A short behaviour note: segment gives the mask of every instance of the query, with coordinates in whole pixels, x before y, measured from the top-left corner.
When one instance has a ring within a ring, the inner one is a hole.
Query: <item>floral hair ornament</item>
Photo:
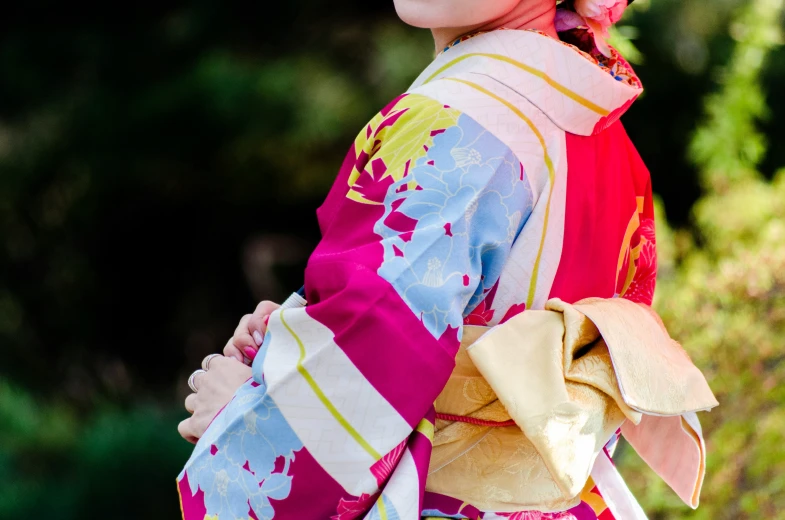
[[[557,12],[555,22],[557,32],[570,30],[585,25],[593,35],[596,47],[605,57],[611,57],[611,50],[607,43],[609,27],[619,21],[631,1],[625,0],[575,0],[556,2],[562,6]]]

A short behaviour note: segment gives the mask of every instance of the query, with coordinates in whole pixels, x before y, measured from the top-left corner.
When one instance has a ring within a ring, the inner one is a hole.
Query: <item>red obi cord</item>
[[[498,427],[515,426],[516,424],[513,420],[505,421],[504,422],[483,420],[471,417],[447,414],[436,413],[436,418],[442,420],[462,422],[485,427]]]

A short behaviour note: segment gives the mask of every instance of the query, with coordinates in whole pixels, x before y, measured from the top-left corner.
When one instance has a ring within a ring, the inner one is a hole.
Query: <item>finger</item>
[[[250,366],[257,353],[257,349],[255,347],[249,346],[244,347],[242,352],[232,344],[232,340],[224,347],[223,353],[225,357],[235,360]]]
[[[208,374],[204,371],[200,371],[194,375],[192,381],[194,386],[197,390],[203,387],[203,384],[205,377]]]
[[[243,316],[234,332],[232,340],[233,345],[242,353],[245,347],[253,347],[255,351],[256,344],[248,327],[249,320],[251,319],[252,315],[248,314],[248,315]]]
[[[239,353],[235,356],[228,356],[246,365],[250,366],[257,353],[258,349],[255,345],[247,345],[239,349],[236,346],[232,345],[233,352]]]
[[[192,393],[187,396],[185,400],[185,408],[189,413],[193,414],[194,413],[196,398],[197,400],[197,395],[196,393]]]
[[[267,327],[267,321],[271,313],[281,306],[271,301],[263,301],[258,304],[249,321],[247,326],[257,346],[261,346]]]
[[[209,419],[202,414],[197,413],[194,417],[192,427],[193,428],[192,435],[198,439],[202,437],[209,426],[212,418]]]
[[[184,439],[193,444],[197,443],[198,439],[193,428],[193,421],[191,417],[180,422],[178,426],[178,432]]]
[[[227,343],[223,350],[224,356],[235,359],[240,362],[243,362],[243,354],[238,348],[234,346],[232,337]]]
[[[222,374],[224,371],[226,369],[233,366],[237,359],[226,357],[215,357],[211,362],[211,373],[216,374]]]

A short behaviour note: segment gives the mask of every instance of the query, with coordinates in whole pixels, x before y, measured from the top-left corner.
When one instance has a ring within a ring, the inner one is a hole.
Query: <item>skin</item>
[[[232,357],[241,362],[248,364],[252,361],[258,348],[261,346],[266,329],[266,322],[270,314],[280,306],[272,301],[262,301],[256,308],[253,313],[244,315],[241,319],[232,337],[224,348],[223,352],[224,356]]]
[[[555,0],[393,0],[400,19],[412,26],[431,29],[437,51],[461,36],[469,33],[503,28],[512,29],[536,29],[558,39],[553,22],[556,10]],[[224,357],[212,358],[208,371],[196,377],[194,383],[198,390],[185,399],[185,408],[192,416],[181,422],[177,431],[188,441],[194,443],[200,438],[218,412],[229,402],[238,388],[251,377],[251,370],[249,366],[262,343],[269,315],[280,306],[271,301],[262,301],[252,313],[244,315],[223,351]]]
[[[187,396],[185,400],[185,408],[192,415],[179,424],[178,431],[183,438],[195,444],[221,409],[229,402],[234,394],[252,375],[250,365],[263,340],[269,315],[281,305],[270,301],[262,301],[253,312],[242,317],[232,337],[224,348],[224,356],[211,359],[207,372],[195,377],[194,384],[198,391]]]
[[[537,29],[557,39],[554,23],[556,9],[555,0],[394,0],[396,10],[400,18],[409,25],[422,28],[429,28],[433,34],[436,51],[441,50],[448,44],[463,35],[478,31],[488,31],[501,28],[514,29]]]
[[[185,401],[185,409],[193,415],[181,422],[178,427],[178,431],[183,438],[195,444],[205,431],[215,416],[230,400],[239,387],[251,377],[251,368],[233,358],[220,356],[211,360],[208,371],[196,377],[194,383],[199,391],[188,396]]]

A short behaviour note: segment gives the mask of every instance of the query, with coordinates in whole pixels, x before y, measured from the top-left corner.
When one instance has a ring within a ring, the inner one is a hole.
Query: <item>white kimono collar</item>
[[[576,47],[550,37],[537,31],[509,30],[497,30],[480,34],[462,41],[441,53],[419,76],[410,89],[444,78],[470,78],[474,75],[482,75],[494,79],[525,98],[539,109],[562,130],[579,135],[593,135],[605,129],[622,115],[642,91],[639,80],[627,62],[613,49],[612,68],[602,64]]]

